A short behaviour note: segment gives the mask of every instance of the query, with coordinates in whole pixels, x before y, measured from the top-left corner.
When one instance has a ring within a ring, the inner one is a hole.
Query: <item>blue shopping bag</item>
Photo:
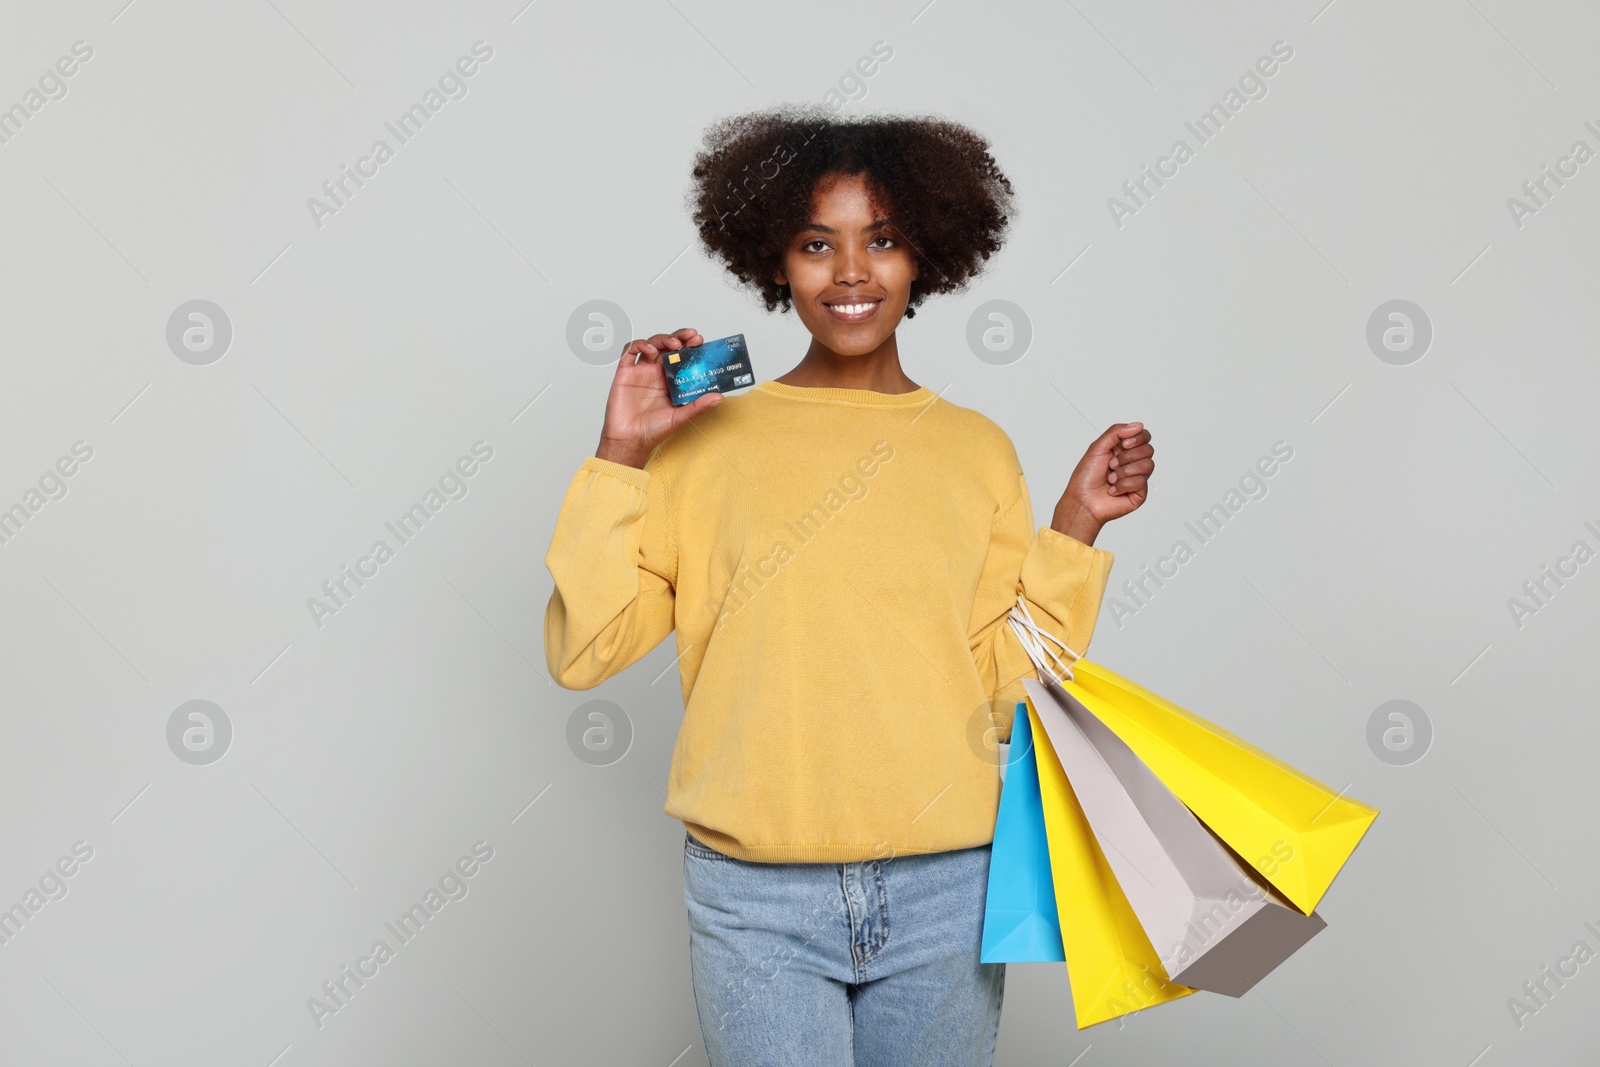
[[[1041,792],[1027,705],[1019,702],[1015,714],[990,860],[980,959],[982,963],[1037,962],[1065,962],[1065,957],[1049,856]]]

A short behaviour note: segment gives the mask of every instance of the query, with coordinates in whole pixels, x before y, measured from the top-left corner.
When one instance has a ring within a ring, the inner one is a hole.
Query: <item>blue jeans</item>
[[[991,1067],[1003,996],[1005,965],[980,963],[981,934],[991,846],[846,863],[757,863],[726,856],[685,833],[684,892],[689,917],[691,974],[697,1012],[710,1067]]]

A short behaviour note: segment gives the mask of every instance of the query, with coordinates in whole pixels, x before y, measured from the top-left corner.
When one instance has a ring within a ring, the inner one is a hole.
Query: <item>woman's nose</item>
[[[837,261],[836,277],[840,283],[864,280],[870,275],[865,255],[862,251],[846,249],[842,252]]]

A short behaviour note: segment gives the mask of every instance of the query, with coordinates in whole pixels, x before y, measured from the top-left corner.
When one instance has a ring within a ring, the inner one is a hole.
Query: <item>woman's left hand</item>
[[[1091,545],[1104,523],[1129,514],[1144,503],[1148,492],[1148,479],[1154,468],[1151,436],[1141,422],[1114,424],[1091,445],[1075,469],[1056,507],[1052,527],[1059,532]]]

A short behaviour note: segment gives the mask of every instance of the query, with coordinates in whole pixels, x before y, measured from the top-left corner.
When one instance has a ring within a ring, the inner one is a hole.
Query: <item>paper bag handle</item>
[[[1074,651],[1063,641],[1036,623],[1024,598],[1019,595],[1017,602],[1008,612],[1007,621],[1043,679],[1047,678],[1059,683],[1073,678],[1071,666],[1062,660],[1047,642],[1057,645],[1075,660],[1081,658],[1081,654]]]

